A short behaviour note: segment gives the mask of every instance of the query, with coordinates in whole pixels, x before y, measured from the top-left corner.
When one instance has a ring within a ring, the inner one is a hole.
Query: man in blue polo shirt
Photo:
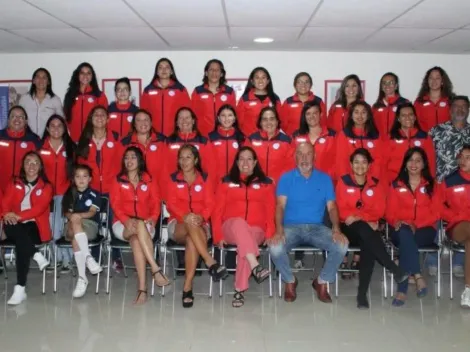
[[[290,302],[296,300],[296,291],[297,281],[290,268],[288,253],[291,249],[302,245],[311,246],[328,252],[323,268],[318,277],[313,281],[312,285],[318,297],[322,302],[331,303],[331,298],[327,290],[327,283],[335,281],[335,275],[348,249],[348,240],[340,231],[340,226],[333,185],[331,178],[326,174],[314,169],[314,147],[309,143],[300,143],[295,154],[297,168],[282,175],[277,186],[276,227],[276,235],[269,240],[270,252],[273,261],[285,284],[285,301]],[[322,223],[326,207],[332,224],[332,230]]]

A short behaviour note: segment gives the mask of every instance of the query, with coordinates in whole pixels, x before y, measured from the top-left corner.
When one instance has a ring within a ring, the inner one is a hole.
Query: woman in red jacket
[[[399,79],[397,75],[391,72],[388,72],[383,75],[380,81],[380,85],[379,94],[377,99],[373,106],[373,111],[374,121],[377,128],[382,139],[386,139],[389,134],[392,125],[394,121],[397,106],[408,101],[406,98],[401,97],[399,89]]]
[[[147,299],[146,280],[146,267],[149,263],[156,284],[161,287],[171,284],[156,262],[154,256],[154,248],[153,239],[155,235],[157,222],[160,216],[161,204],[161,198],[158,184],[152,180],[146,169],[143,153],[138,147],[133,146],[126,148],[121,164],[121,170],[113,182],[110,194],[111,205],[114,215],[112,229],[115,237],[119,240],[129,242],[132,249],[133,255],[138,277],[138,292],[134,303],[138,305],[145,303]]]
[[[245,90],[237,105],[237,114],[241,130],[246,137],[257,131],[257,122],[261,110],[265,107],[274,107],[279,114],[281,110],[281,103],[279,97],[274,92],[273,84],[269,72],[263,67],[256,67],[250,74]]]
[[[51,221],[51,226],[53,230],[52,236],[55,241],[62,237],[63,225],[62,199],[70,184],[75,153],[76,146],[69,135],[65,119],[58,115],[52,115],[47,121],[40,147],[38,151],[44,164],[45,173],[53,188],[54,210]],[[57,259],[61,266],[61,273],[64,274],[70,272],[69,261],[72,255],[68,249],[59,250]],[[47,269],[54,270],[52,266]]]
[[[7,304],[12,305],[17,305],[27,299],[25,289],[31,258],[35,260],[42,272],[50,263],[34,246],[51,240],[51,234],[49,222],[50,203],[53,195],[53,190],[45,175],[42,161],[39,155],[34,151],[29,151],[22,159],[19,176],[14,178],[8,186],[2,200],[2,216],[6,237],[15,244],[17,279],[13,294]]]
[[[280,120],[277,110],[273,107],[266,107],[261,110],[258,120],[257,125],[259,130],[248,137],[245,143],[256,151],[258,162],[263,171],[266,176],[271,178],[276,182],[284,172],[294,167],[293,160],[294,149],[291,143],[291,139],[280,130]]]
[[[71,137],[74,142],[78,142],[80,136],[85,126],[85,124],[91,110],[97,106],[103,106],[107,109],[108,101],[105,94],[100,91],[96,75],[92,66],[89,63],[83,62],[73,71],[64,100],[64,111]]]
[[[133,116],[139,109],[131,99],[131,84],[129,78],[125,77],[118,79],[115,83],[115,94],[116,100],[110,104],[108,108],[109,120],[108,128],[117,133],[119,138],[122,138],[128,135],[130,128]],[[140,91],[135,93],[140,94]]]
[[[416,117],[416,111],[412,103],[407,102],[398,106],[394,123],[391,129],[389,138],[384,143],[385,150],[384,167],[386,172],[384,181],[389,183],[393,181],[397,176],[405,154],[407,150],[415,146],[423,148],[428,156],[430,169],[433,176],[435,176],[436,170],[436,162],[434,146],[431,137],[421,129]]]
[[[291,136],[298,128],[300,121],[302,109],[306,103],[315,102],[320,106],[321,112],[321,126],[326,125],[326,108],[322,99],[314,94],[311,90],[312,86],[312,77],[306,72],[300,72],[295,76],[294,81],[295,94],[284,101],[281,112],[281,119],[283,130],[287,135]]]
[[[214,191],[212,183],[208,178],[207,174],[202,171],[201,164],[201,155],[196,147],[188,144],[181,147],[178,151],[178,170],[171,174],[166,188],[167,198],[166,204],[171,217],[168,223],[168,238],[179,244],[185,245],[185,280],[183,288],[182,305],[186,308],[192,307],[194,300],[192,289],[194,276],[200,256],[209,269],[209,273],[215,281],[227,278],[227,272],[225,267],[219,265],[210,254],[207,248],[207,243],[209,235],[209,223],[214,203]]]
[[[207,62],[204,68],[203,84],[195,88],[191,95],[192,108],[198,118],[199,129],[202,135],[207,137],[210,132],[213,131],[217,121],[218,112],[222,106],[227,105],[231,106],[235,108],[236,104],[236,95],[234,90],[226,84],[226,72],[222,61],[216,59],[212,59]]]
[[[433,245],[437,234],[436,227],[441,206],[438,193],[435,186],[435,182],[430,171],[428,158],[425,151],[419,147],[413,147],[406,152],[397,179],[391,184],[387,200],[385,218],[391,230],[391,239],[399,249],[400,257],[399,267],[404,271],[414,276],[416,282],[418,299],[427,295],[426,283],[421,274],[418,248],[422,246],[428,246]],[[392,305],[401,306],[405,303],[408,286],[408,279],[398,285],[397,293]]]
[[[293,135],[293,142],[296,146],[301,143],[309,142],[314,146],[315,154],[315,168],[328,174],[334,179],[335,177],[335,151],[336,145],[335,136],[335,132],[321,125],[322,106],[316,101],[312,101],[305,104],[302,110],[300,121],[300,127]]]
[[[438,66],[435,66],[427,71],[423,79],[420,90],[414,104],[417,112],[417,116],[421,127],[425,132],[429,132],[432,127],[450,120],[450,99],[454,96],[453,89],[453,85],[445,70]]]
[[[268,238],[272,237],[275,231],[275,188],[272,180],[265,175],[259,165],[255,151],[251,147],[243,146],[238,152],[230,172],[219,185],[217,192],[217,197],[212,219],[214,243],[223,248],[227,243],[237,245],[237,265],[235,277],[235,292],[232,304],[235,309],[244,305],[244,292],[249,288],[249,279],[252,275],[257,283],[263,282],[269,275],[269,271],[261,266],[257,259],[259,255],[259,246]]]
[[[156,65],[154,75],[150,83],[144,90],[141,99],[141,108],[145,109],[151,113],[154,129],[168,137],[174,129],[174,117],[177,111],[183,107],[191,107],[191,102],[187,90],[178,80],[172,62],[167,58],[160,58]]]
[[[239,128],[235,109],[231,105],[225,104],[218,110],[215,128],[209,135],[210,150],[212,154],[210,159],[214,164],[214,179],[218,182],[225,176],[228,174],[235,158],[235,156],[241,146],[244,142],[245,138]]]
[[[351,105],[346,126],[336,137],[336,175],[342,175],[350,173],[350,165],[349,158],[356,148],[365,148],[370,152],[374,160],[370,172],[372,176],[381,179],[382,173],[383,156],[384,152],[383,147],[383,143],[380,138],[374,123],[371,107],[367,103],[360,101],[356,101]]]
[[[99,192],[102,196],[108,194],[112,182],[119,170],[119,166],[118,162],[120,154],[120,148],[116,133],[108,129],[108,116],[106,108],[102,106],[97,106],[91,110],[84,129],[80,138],[76,152],[78,162],[89,166],[92,170],[93,177],[91,187]]]
[[[354,74],[352,74],[345,77],[342,82],[338,92],[339,96],[338,97],[331,106],[328,113],[327,126],[337,133],[341,132],[344,128],[349,114],[348,109],[352,103],[358,100],[364,100],[364,94],[362,88],[361,82],[358,76]]]
[[[2,165],[0,176],[0,188],[4,192],[7,186],[10,182],[12,178],[19,175],[20,168],[22,167],[21,161],[27,152],[36,150],[39,147],[40,143],[39,137],[33,133],[28,125],[28,117],[24,108],[20,106],[13,106],[8,113],[7,128],[0,130],[0,158]]]
[[[359,268],[359,284],[357,296],[357,308],[362,309],[369,309],[367,294],[376,260],[390,271],[393,272],[398,283],[408,279],[408,275],[401,270],[392,260],[386,250],[380,234],[377,233],[379,220],[384,216],[386,196],[384,184],[377,179],[369,175],[369,169],[373,161],[371,154],[365,148],[359,148],[354,151],[350,158],[352,172],[339,178],[336,187],[336,192],[338,208],[342,231],[348,238],[350,245],[360,247],[361,262]]]

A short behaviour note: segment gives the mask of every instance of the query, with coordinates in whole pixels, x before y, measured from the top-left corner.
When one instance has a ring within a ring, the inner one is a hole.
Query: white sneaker
[[[88,284],[88,281],[85,279],[81,277],[79,277],[77,283],[73,292],[73,297],[76,298],[80,298],[84,296],[86,292]]]
[[[431,277],[437,276],[438,269],[437,266],[429,266],[428,268],[428,272],[429,276],[433,276]]]
[[[453,271],[453,275],[457,278],[463,278],[465,274],[464,273],[464,267],[460,265],[454,265],[452,271]]]
[[[86,261],[86,265],[91,274],[95,275],[96,274],[100,273],[102,271],[102,267],[96,262],[94,258],[91,255],[87,257]]]
[[[467,286],[463,292],[461,296],[461,307],[466,308],[470,308],[470,287]]]
[[[304,264],[302,260],[295,260],[294,267],[294,269],[302,269],[304,268]]]
[[[49,261],[39,252],[36,252],[33,257],[33,258],[37,263],[41,272],[43,270],[49,265]]]
[[[18,305],[27,299],[27,295],[25,292],[25,286],[15,285],[13,294],[7,303],[9,305]]]

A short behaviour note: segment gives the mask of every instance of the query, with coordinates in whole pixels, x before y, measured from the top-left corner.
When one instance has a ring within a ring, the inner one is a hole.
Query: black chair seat
[[[110,242],[110,247],[115,248],[130,248],[130,246],[129,242],[120,240],[113,236]]]
[[[69,241],[64,238],[66,237],[62,237],[54,242],[59,247],[71,247],[72,245],[73,244]],[[100,235],[99,234],[96,238],[88,242],[89,246],[96,246],[100,244],[104,241],[105,237]]]

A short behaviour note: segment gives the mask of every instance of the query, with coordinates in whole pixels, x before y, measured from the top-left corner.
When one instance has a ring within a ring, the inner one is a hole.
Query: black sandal
[[[341,272],[341,278],[344,280],[350,279],[351,277],[351,273],[349,272]],[[339,268],[341,270],[348,270],[348,263],[346,262],[342,262]]]
[[[221,280],[225,280],[226,279],[228,275],[227,271],[225,267],[220,265],[217,262],[209,267],[209,274],[213,279],[216,283],[217,282]]]
[[[360,263],[359,261],[355,261],[353,260],[350,265],[350,270],[357,270],[358,272]],[[355,277],[357,273],[356,272],[352,272],[351,275],[352,279],[353,278]]]
[[[182,304],[184,308],[190,308],[193,306],[194,302],[194,298],[192,290],[188,291],[187,292],[183,290],[182,299]],[[184,301],[188,299],[192,300],[190,301]]]
[[[244,298],[243,291],[235,291],[233,298],[234,296],[234,298],[232,302],[232,307],[237,308],[239,308],[243,306],[244,304]]]
[[[152,273],[152,277],[154,278],[155,282],[155,284],[159,287],[164,287],[169,285],[170,283],[169,279],[163,273],[162,269],[160,269]],[[156,278],[155,280],[155,275],[156,275],[159,274],[163,279],[167,281],[167,283],[163,285],[160,285],[158,284]]]
[[[263,268],[261,265],[257,265],[252,271],[252,275],[257,283],[259,284],[261,283],[269,277],[270,273],[267,269]]]
[[[137,296],[134,301],[134,304],[139,304],[137,303],[140,298],[141,295],[144,294],[146,295],[146,301],[142,303],[142,304],[146,302],[148,297],[147,292],[147,290],[139,290],[141,289],[137,290]]]

